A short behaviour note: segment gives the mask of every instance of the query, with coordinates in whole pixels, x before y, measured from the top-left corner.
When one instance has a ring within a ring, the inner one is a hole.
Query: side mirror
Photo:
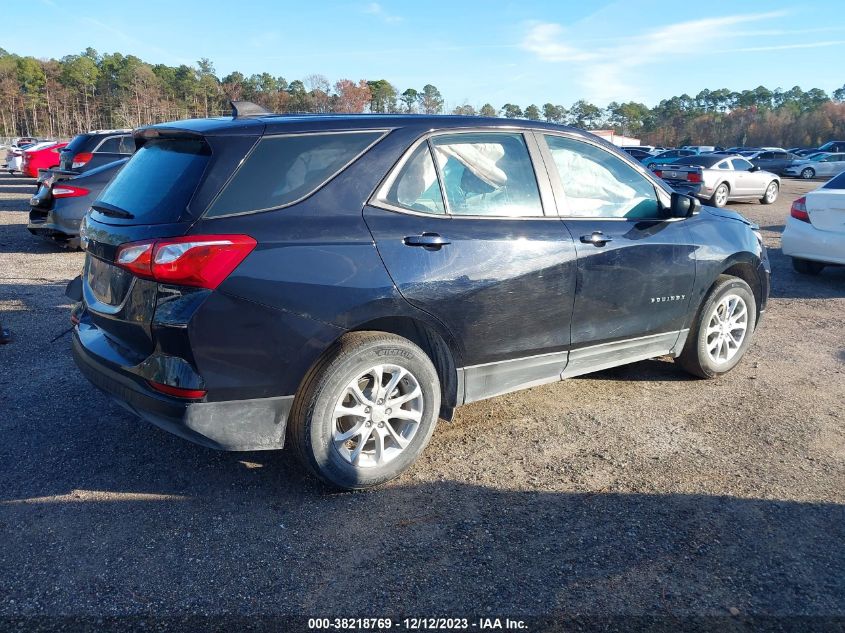
[[[700,213],[701,204],[697,197],[674,192],[671,195],[671,203],[670,210],[672,218],[688,218]]]
[[[761,170],[760,166],[758,165],[751,165],[753,166],[748,169],[749,172],[756,172]]]

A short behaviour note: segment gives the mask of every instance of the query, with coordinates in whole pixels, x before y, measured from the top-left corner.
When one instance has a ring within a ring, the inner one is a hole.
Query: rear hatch
[[[89,153],[93,148],[95,139],[89,134],[79,134],[72,139],[69,144],[60,150],[60,161],[59,168],[63,170],[69,170],[73,169],[74,157],[78,154]]]
[[[149,243],[154,240],[185,236],[257,139],[257,135],[210,137],[183,130],[156,127],[136,132],[138,149],[97,198],[82,223],[80,234],[87,253],[83,274],[82,295],[93,324],[120,347],[120,355],[129,360],[132,354],[141,360],[152,352],[156,345],[153,323],[158,297],[169,292],[155,281],[135,274],[115,263],[118,252],[132,242]]]
[[[149,354],[154,346],[151,329],[157,294],[157,282],[139,278],[114,263],[118,246],[130,242],[184,235],[198,216],[191,211],[190,202],[200,183],[211,157],[210,146],[202,138],[159,138],[146,143],[114,178],[93,204],[83,223],[82,234],[87,251],[83,275],[83,297],[94,324],[128,349],[122,351],[138,354],[140,359]]]

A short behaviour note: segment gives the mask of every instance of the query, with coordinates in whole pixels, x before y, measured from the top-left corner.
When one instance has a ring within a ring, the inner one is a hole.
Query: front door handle
[[[443,246],[450,244],[450,241],[436,233],[426,232],[419,235],[407,236],[403,239],[403,243],[408,246],[412,246],[423,247],[432,250],[438,250]]]
[[[598,247],[604,246],[607,243],[612,241],[612,238],[603,234],[601,231],[595,231],[588,235],[583,235],[579,238],[581,242],[587,244],[591,244]]]

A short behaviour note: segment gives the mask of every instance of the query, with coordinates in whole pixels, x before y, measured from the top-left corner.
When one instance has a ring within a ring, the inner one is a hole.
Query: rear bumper
[[[73,357],[80,370],[90,382],[110,396],[120,405],[145,420],[171,433],[198,444],[219,450],[242,451],[278,449],[283,447],[287,420],[293,401],[293,396],[214,402],[186,402],[157,393],[147,386],[144,380],[122,369],[120,365],[98,355],[84,343],[104,336],[91,326],[82,325],[74,328],[72,339]]]
[[[41,236],[56,242],[61,245],[73,248],[79,248],[80,244],[79,232],[82,219],[74,218],[65,218],[55,213],[55,209],[45,209],[35,206],[31,206],[27,228],[32,234]]]
[[[788,217],[782,238],[782,252],[788,256],[825,263],[845,265],[845,240],[842,233],[820,230],[809,223]]]

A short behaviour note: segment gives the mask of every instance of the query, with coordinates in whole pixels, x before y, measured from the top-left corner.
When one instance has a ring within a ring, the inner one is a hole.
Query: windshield
[[[210,157],[210,150],[203,140],[164,139],[146,142],[134,155],[103,192],[98,200],[132,214],[135,223],[153,224],[179,221],[198,185]]]

